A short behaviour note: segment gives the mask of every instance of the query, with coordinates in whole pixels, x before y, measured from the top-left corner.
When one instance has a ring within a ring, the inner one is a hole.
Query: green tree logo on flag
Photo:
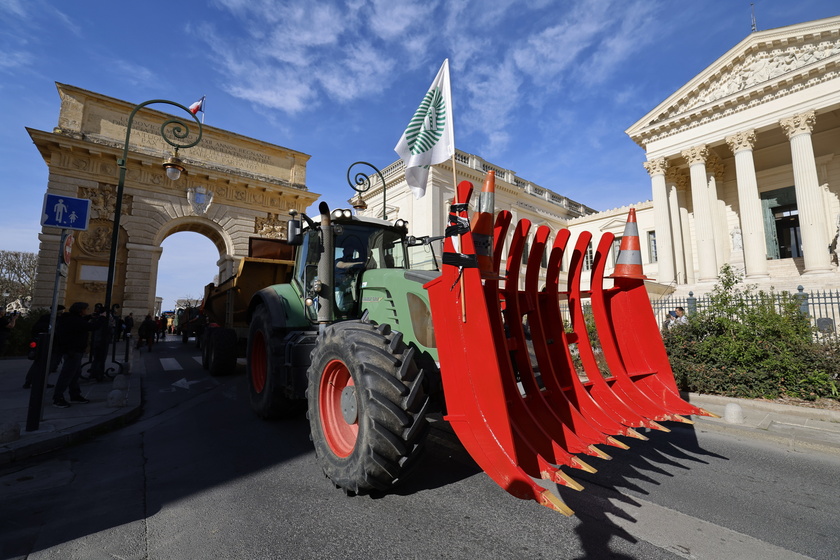
[[[437,87],[427,92],[405,131],[405,137],[412,154],[417,155],[432,149],[441,138],[445,129],[446,115],[446,104],[441,88]]]

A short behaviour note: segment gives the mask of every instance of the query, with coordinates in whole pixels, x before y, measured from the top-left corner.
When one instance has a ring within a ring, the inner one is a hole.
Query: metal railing
[[[803,286],[798,286],[796,293],[784,292],[777,292],[765,293],[765,297],[769,295],[775,299],[777,309],[781,309],[783,298],[787,296],[792,297],[799,302],[799,309],[810,321],[815,333],[814,340],[821,341],[838,336],[838,321],[840,321],[840,290],[811,291],[805,292]],[[669,311],[673,311],[677,307],[683,307],[689,316],[707,309],[711,299],[707,296],[695,298],[692,291],[686,298],[670,297],[651,302],[656,319],[663,322]],[[757,303],[760,296],[756,294],[742,294],[748,305],[753,302]]]

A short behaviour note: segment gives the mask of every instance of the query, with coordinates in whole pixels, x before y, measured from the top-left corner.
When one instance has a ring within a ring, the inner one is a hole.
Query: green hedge
[[[742,284],[742,278],[727,265],[722,270],[710,298],[710,307],[689,318],[688,324],[676,326],[664,332],[663,337],[680,389],[689,391],[746,398],[775,398],[786,396],[812,400],[819,398],[838,398],[838,379],[840,375],[840,345],[836,340],[829,343],[814,343],[810,321],[799,311],[799,302],[789,293],[766,293]]]

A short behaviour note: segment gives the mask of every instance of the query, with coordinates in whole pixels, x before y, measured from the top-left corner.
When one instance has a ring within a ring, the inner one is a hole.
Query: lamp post
[[[194,141],[190,142],[186,140],[190,134],[190,128],[186,122],[176,117],[169,118],[162,123],[160,129],[160,135],[167,143],[175,148],[174,154],[166,158],[162,164],[169,179],[175,181],[179,179],[181,174],[184,170],[183,163],[178,157],[178,148],[188,148],[197,145],[202,138],[203,127],[196,115],[189,111],[187,107],[172,101],[156,99],[138,104],[134,107],[129,116],[126,127],[126,134],[122,156],[117,162],[120,169],[116,195],[107,279],[106,283],[105,306],[104,312],[108,315],[103,328],[103,344],[107,349],[107,336],[111,315],[113,288],[117,256],[122,203],[127,167],[129,144],[133,121],[136,114],[142,108],[152,104],[167,104],[180,108],[190,115],[197,125],[198,133]],[[114,354],[116,345],[114,340]]]

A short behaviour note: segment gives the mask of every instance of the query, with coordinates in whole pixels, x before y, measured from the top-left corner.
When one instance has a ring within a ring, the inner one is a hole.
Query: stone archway
[[[219,251],[219,278],[228,277],[248,250],[250,236],[282,238],[285,215],[292,209],[302,212],[319,197],[305,187],[306,154],[205,125],[201,143],[179,154],[188,169],[177,183],[167,179],[161,164],[170,147],[160,136],[160,126],[171,116],[146,108],[136,114],[131,133],[112,301],[123,306],[123,312],[141,316],[153,312],[158,263],[164,238],[182,231],[199,232],[211,240]],[[118,175],[117,159],[122,156],[127,123],[132,104],[63,84],[56,84],[62,101],[58,125],[52,132],[27,129],[49,168],[48,193],[92,200],[89,230],[78,232],[67,279],[60,282],[58,303],[77,301],[104,302]],[[55,272],[59,255],[60,229],[45,226],[39,236],[41,241],[33,307],[48,307],[52,300]]]

